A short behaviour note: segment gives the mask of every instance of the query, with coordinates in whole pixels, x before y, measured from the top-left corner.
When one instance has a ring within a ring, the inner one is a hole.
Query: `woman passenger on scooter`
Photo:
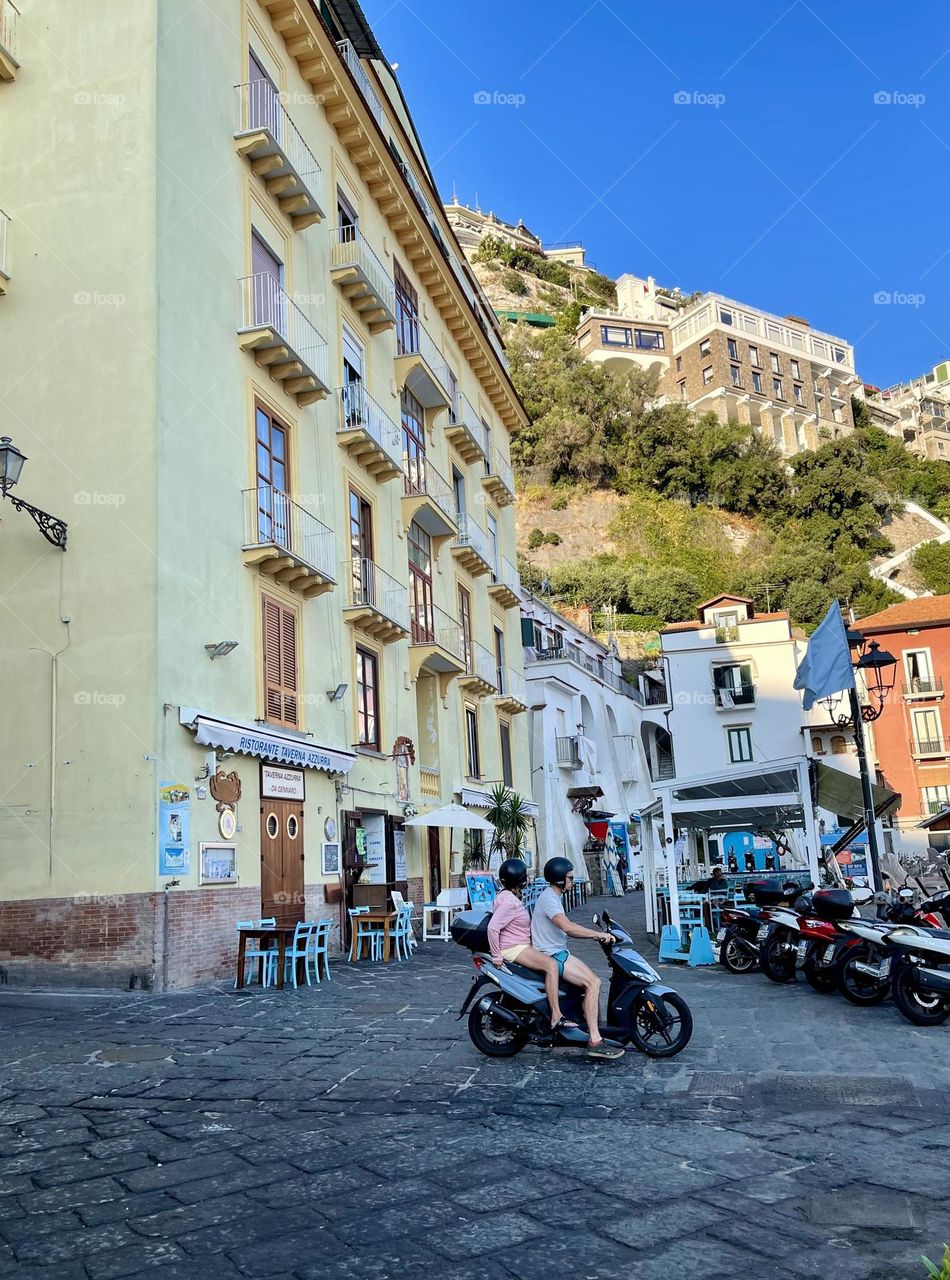
[[[544,973],[546,992],[551,1012],[552,1029],[576,1027],[575,1023],[567,1021],[561,1014],[558,993],[559,969],[555,959],[536,950],[531,946],[530,915],[521,900],[521,894],[527,882],[528,872],[526,864],[521,859],[507,859],[499,868],[498,875],[503,890],[494,899],[491,918],[487,926],[492,963],[499,967],[507,961],[515,961],[522,966]]]

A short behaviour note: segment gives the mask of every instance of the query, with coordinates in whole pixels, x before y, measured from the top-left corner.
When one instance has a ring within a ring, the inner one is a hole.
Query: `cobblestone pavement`
[[[664,969],[694,1008],[693,1045],[676,1061],[656,1064],[631,1051],[621,1062],[593,1065],[577,1052],[527,1050],[512,1061],[489,1061],[475,1052],[455,1015],[473,972],[467,954],[452,944],[429,943],[407,964],[334,966],[332,982],[311,991],[234,992],[225,986],[173,996],[0,994],[0,1277],[106,1280],[140,1273],[219,1280],[232,1276],[370,1280],[407,1276],[451,1280],[670,1279],[681,1276],[848,1280],[923,1280],[922,1252],[936,1256],[950,1229],[950,1028],[916,1031],[889,1006],[859,1010],[836,998],[714,970]],[[582,943],[577,951],[603,968],[598,946]],[[616,916],[635,920],[638,903],[628,897]]]

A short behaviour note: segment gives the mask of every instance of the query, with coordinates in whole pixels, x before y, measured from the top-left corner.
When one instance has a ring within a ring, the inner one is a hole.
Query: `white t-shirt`
[[[564,914],[564,908],[561,896],[552,888],[548,886],[539,896],[532,915],[531,932],[533,946],[542,953],[552,955],[560,951],[567,950],[568,937],[564,930],[553,922],[553,917],[559,914]]]

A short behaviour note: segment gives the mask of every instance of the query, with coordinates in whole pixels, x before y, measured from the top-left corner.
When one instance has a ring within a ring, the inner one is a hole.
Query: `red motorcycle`
[[[760,930],[759,962],[763,972],[772,982],[785,983],[793,980],[799,965],[813,990],[825,994],[836,989],[835,967],[839,948],[850,938],[839,925],[856,915],[856,907],[872,900],[873,894],[868,890],[824,889],[802,897],[793,908],[780,908],[773,912],[770,923]]]
[[[804,888],[795,881],[789,881],[783,884],[774,879],[747,881],[742,890],[747,905],[723,908],[721,912],[721,921],[717,936],[720,963],[732,973],[738,974],[751,972],[758,966],[759,958],[758,938],[760,929],[768,922],[774,909],[782,904],[790,905],[811,887],[810,883]]]

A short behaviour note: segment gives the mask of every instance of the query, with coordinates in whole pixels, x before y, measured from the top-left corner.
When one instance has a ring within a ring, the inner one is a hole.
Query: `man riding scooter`
[[[623,1047],[602,1038],[599,1027],[599,1005],[601,980],[586,964],[570,954],[566,944],[569,937],[584,938],[607,943],[616,941],[612,934],[586,928],[569,920],[563,909],[562,896],[574,879],[573,865],[566,857],[554,857],[545,864],[543,874],[549,886],[540,895],[535,906],[531,923],[531,939],[535,950],[553,958],[557,964],[559,973],[569,982],[584,989],[584,1013],[588,1031],[588,1053],[590,1057],[600,1059],[623,1058]]]

